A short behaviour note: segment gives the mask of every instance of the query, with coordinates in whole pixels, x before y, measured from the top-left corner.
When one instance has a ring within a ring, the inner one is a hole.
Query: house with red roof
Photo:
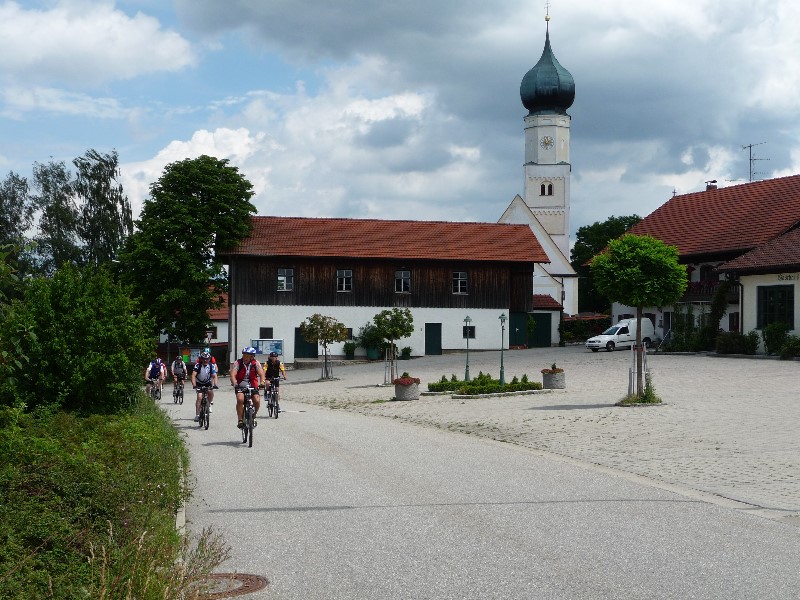
[[[681,304],[685,306],[691,305],[696,316],[708,311],[712,297],[726,277],[734,284],[727,298],[727,310],[719,325],[722,330],[747,332],[778,320],[792,319],[795,311],[794,279],[800,266],[800,250],[797,245],[800,235],[797,230],[800,219],[800,174],[721,188],[711,184],[705,191],[675,196],[631,229],[631,233],[652,236],[678,248],[681,263],[686,265],[690,283]],[[662,337],[670,330],[674,307],[648,307],[645,312],[655,324],[657,333]],[[615,304],[612,308],[614,322],[635,314],[635,309]]]
[[[560,309],[559,303],[534,298],[532,274],[536,265],[549,259],[528,225],[489,223],[255,216],[251,235],[222,256],[229,269],[228,332],[232,354],[255,340],[279,340],[284,361],[293,362],[298,358],[317,358],[319,348],[304,341],[298,327],[315,312],[333,317],[352,330],[354,335],[380,311],[397,307],[411,309],[416,331],[400,343],[412,347],[412,355],[440,354],[450,350],[464,350],[468,334],[470,350],[499,349],[502,334],[506,347],[526,345],[528,315]],[[558,319],[552,321],[548,346],[558,339]],[[340,343],[331,348],[332,355],[344,354]],[[504,329],[499,317],[504,314],[507,318]]]
[[[740,285],[740,301],[743,331],[760,330],[772,323],[784,323],[789,325],[792,334],[800,336],[800,327],[794,315],[800,314],[800,294],[797,289],[800,284],[800,226],[795,228],[720,266],[719,271],[738,280]]]

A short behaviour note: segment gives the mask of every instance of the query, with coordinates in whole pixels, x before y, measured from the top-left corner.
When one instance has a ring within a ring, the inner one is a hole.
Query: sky
[[[676,194],[702,190],[709,179],[727,187],[769,178],[800,173],[800,4],[794,0],[559,0],[457,0],[339,0],[56,0],[0,2],[0,177],[12,171],[29,178],[34,162],[70,161],[91,149],[119,154],[124,188],[136,216],[166,164],[204,154],[227,159],[255,186],[253,202],[261,215],[496,222],[514,197],[523,192],[524,132],[519,83],[543,52],[547,11],[553,53],[575,79],[576,97],[571,109],[571,232],[611,216],[647,215]]]

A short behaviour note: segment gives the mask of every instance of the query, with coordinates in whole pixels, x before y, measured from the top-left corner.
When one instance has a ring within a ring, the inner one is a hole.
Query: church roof
[[[523,106],[528,109],[530,115],[541,114],[566,114],[566,110],[573,104],[575,96],[575,86],[573,77],[556,59],[551,47],[548,28],[543,52],[536,65],[525,74],[520,85],[520,94]]]
[[[449,260],[494,262],[545,263],[550,261],[529,226],[491,223],[331,218],[317,218],[254,216],[252,235],[224,255],[253,256],[277,256]]]
[[[718,271],[734,271],[745,274],[749,272],[770,272],[790,270],[797,270],[800,266],[800,227],[778,237],[720,266]]]
[[[732,254],[746,252],[786,232],[800,222],[800,174],[781,178],[773,179],[675,196],[632,228],[629,233],[640,235],[650,235],[666,243],[677,247],[681,256],[716,254]]]

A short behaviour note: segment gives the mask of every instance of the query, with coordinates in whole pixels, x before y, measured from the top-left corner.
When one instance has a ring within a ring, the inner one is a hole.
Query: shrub
[[[452,380],[448,381],[445,376],[438,382],[428,384],[428,391],[437,392],[456,392],[460,394],[473,395],[517,391],[542,389],[542,384],[539,382],[530,382],[526,374],[518,379],[515,375],[510,383],[501,386],[499,380],[492,379],[490,374],[481,373],[469,382],[456,380]]]
[[[720,332],[717,337],[715,351],[721,354],[746,354],[747,344],[745,336],[738,332]]]
[[[745,353],[748,354],[753,355],[757,354],[759,345],[759,336],[758,331],[752,330],[744,335],[745,341]]]
[[[52,278],[41,278],[25,281],[22,300],[12,304],[0,326],[0,341],[14,340],[14,354],[29,357],[32,363],[21,368],[23,377],[13,372],[15,364],[0,360],[0,403],[8,406],[21,403],[31,408],[47,403],[54,403],[66,409],[90,412],[113,412],[127,399],[135,397],[141,386],[141,375],[156,342],[151,336],[152,321],[148,316],[139,314],[128,290],[115,283],[106,271],[80,270],[69,266],[60,269]],[[17,380],[9,386],[6,377]]]
[[[780,351],[780,358],[785,360],[800,356],[800,337],[788,334]]]
[[[173,567],[182,550],[173,519],[177,507],[187,496],[177,464],[186,464],[187,457],[180,436],[164,413],[149,400],[114,415],[83,418],[45,406],[26,414],[21,408],[0,407],[0,443],[4,457],[0,480],[0,597],[5,599],[50,598],[150,598],[179,597],[164,593],[181,576]]]
[[[763,340],[766,353],[770,355],[778,354],[785,342],[790,328],[788,324],[782,323],[773,323],[764,327],[762,331]]]

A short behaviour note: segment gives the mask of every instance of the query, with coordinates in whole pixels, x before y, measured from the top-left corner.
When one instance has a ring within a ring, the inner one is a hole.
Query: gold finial
[[[546,12],[545,21],[548,22],[549,22],[550,18],[549,14],[550,2],[551,1],[547,0],[545,4]]]

